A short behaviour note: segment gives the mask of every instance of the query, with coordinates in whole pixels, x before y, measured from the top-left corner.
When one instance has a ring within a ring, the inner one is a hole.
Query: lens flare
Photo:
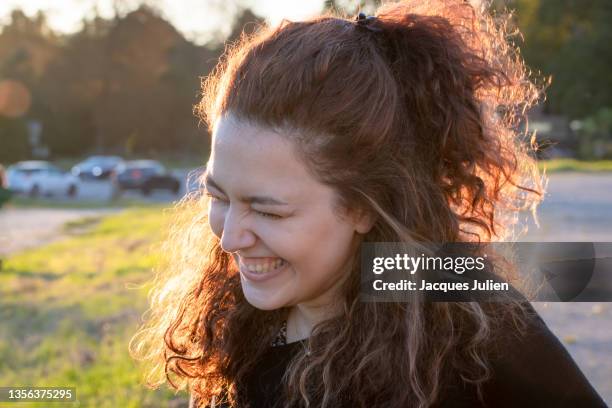
[[[14,80],[4,80],[0,82],[0,115],[11,118],[17,118],[23,116],[29,110],[31,103],[31,94],[27,87],[21,82]]]

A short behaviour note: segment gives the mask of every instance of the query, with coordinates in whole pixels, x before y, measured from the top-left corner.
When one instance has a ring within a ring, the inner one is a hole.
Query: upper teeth
[[[248,270],[252,272],[266,273],[267,272],[271,270],[275,269],[284,264],[285,261],[281,259],[278,259],[272,262],[268,262],[257,264],[253,264],[245,265]]]

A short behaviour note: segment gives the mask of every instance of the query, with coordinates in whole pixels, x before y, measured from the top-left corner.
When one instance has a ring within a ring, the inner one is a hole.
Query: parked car
[[[33,197],[44,195],[64,194],[68,196],[73,197],[77,195],[79,186],[79,180],[71,174],[63,171],[47,161],[22,161],[8,167],[7,172],[7,181],[8,189],[14,192],[28,194]]]
[[[98,179],[108,179],[117,166],[123,163],[123,159],[118,156],[92,156],[74,166],[71,171],[73,175],[83,179],[95,180]]]
[[[125,162],[116,168],[115,173],[112,177],[116,193],[119,194],[126,190],[140,190],[144,195],[148,195],[154,190],[168,190],[174,194],[178,194],[180,190],[180,180],[166,170],[162,164],[153,160],[137,160]]]

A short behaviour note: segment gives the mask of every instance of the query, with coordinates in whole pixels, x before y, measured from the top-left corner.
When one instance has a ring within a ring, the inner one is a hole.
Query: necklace
[[[272,347],[277,347],[287,345],[287,336],[286,338],[287,330],[287,322],[288,321],[284,320],[279,331],[274,339],[271,344]],[[306,355],[306,356],[310,356],[311,352],[306,344],[301,341],[297,341],[301,343]]]
[[[287,322],[288,321],[284,320],[282,325],[274,340],[272,341],[271,346],[274,347],[285,345],[287,344],[287,339],[286,335],[287,331]]]

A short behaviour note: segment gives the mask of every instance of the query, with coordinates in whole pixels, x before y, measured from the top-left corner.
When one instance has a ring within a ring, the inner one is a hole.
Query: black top
[[[564,347],[540,317],[536,314],[525,336],[521,337],[518,343],[514,341],[497,357],[490,361],[494,376],[483,385],[484,404],[478,399],[475,386],[467,384],[448,385],[437,407],[569,407],[573,408],[606,407],[605,403],[589,383]],[[306,340],[285,344],[278,344],[270,348],[261,358],[246,382],[246,400],[250,402],[250,408],[271,408],[278,404],[282,389],[281,379],[290,361],[307,344]],[[216,408],[225,408],[217,403]],[[192,400],[190,407],[195,405]]]

